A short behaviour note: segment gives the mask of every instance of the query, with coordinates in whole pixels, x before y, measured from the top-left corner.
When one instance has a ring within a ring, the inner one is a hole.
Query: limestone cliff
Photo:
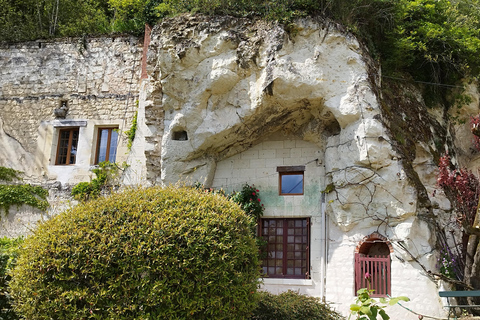
[[[317,145],[323,152],[320,162],[324,164],[330,192],[327,197],[332,201],[328,211],[345,231],[360,223],[372,223],[366,217],[395,224],[416,214],[418,190],[409,183],[397,151],[392,147],[379,104],[378,73],[368,55],[354,37],[345,34],[334,24],[309,20],[299,21],[294,31],[287,33],[281,26],[260,21],[240,20],[223,17],[210,18],[182,17],[166,21],[154,28],[149,53],[150,88],[145,106],[147,123],[163,130],[146,137],[151,146],[147,149],[148,173],[154,183],[172,183],[182,177],[188,180],[205,181],[208,186],[214,177],[216,163],[250,148],[270,134],[281,131],[284,135],[293,135]],[[175,139],[178,132],[184,132],[186,141]]]
[[[436,221],[450,220],[450,203],[436,185],[437,163],[439,156],[447,150],[458,155],[457,161],[468,166],[475,157],[465,139],[472,139],[464,120],[453,123],[443,108],[427,108],[417,88],[398,80],[382,79],[380,70],[357,39],[329,21],[301,20],[288,32],[278,24],[225,17],[182,16],[164,21],[153,29],[148,55],[148,82],[140,108],[145,110],[145,147],[147,178],[153,184],[204,182],[206,186],[231,190],[243,182],[259,184],[266,193],[267,207],[266,214],[270,216],[311,215],[315,218],[323,205],[331,223],[328,233],[328,253],[319,247],[319,255],[327,254],[329,262],[326,272],[311,273],[315,283],[326,282],[326,296],[335,301],[351,295],[351,258],[352,250],[365,235],[375,232],[385,235],[393,244],[395,268],[404,270],[392,282],[398,293],[413,296],[433,296],[438,283],[428,274],[415,269],[436,270],[436,237],[439,232]],[[309,164],[313,161],[317,164],[310,172],[318,177],[309,181],[317,187],[313,203],[299,202],[302,210],[296,211],[287,200],[276,201],[273,164]],[[432,315],[441,314],[438,297],[427,303],[418,301],[423,311]],[[469,114],[478,112],[478,101],[474,99],[467,112],[457,117],[466,120]],[[303,153],[295,148],[285,157],[285,146],[299,145],[300,141],[307,143]],[[417,281],[421,277],[422,289],[405,286],[406,281]],[[311,291],[319,295],[322,286]],[[274,286],[265,285],[275,292]]]

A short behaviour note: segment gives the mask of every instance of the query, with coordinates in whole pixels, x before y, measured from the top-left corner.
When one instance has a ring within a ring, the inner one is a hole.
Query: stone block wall
[[[114,38],[68,39],[53,41],[40,41],[0,46],[0,146],[5,151],[0,154],[0,165],[11,167],[25,172],[30,181],[42,183],[48,180],[55,180],[55,176],[49,175],[48,165],[52,163],[52,159],[44,159],[43,154],[53,144],[51,131],[39,130],[42,125],[49,126],[52,121],[60,119],[55,117],[54,110],[66,104],[68,108],[65,119],[76,120],[94,120],[119,126],[120,131],[128,130],[135,112],[138,95],[138,86],[141,69],[141,44],[136,37],[118,37]],[[125,144],[125,139],[121,138],[119,149]]]
[[[117,164],[128,160],[127,139],[123,132],[130,128],[137,106],[141,68],[142,44],[137,38],[128,36],[105,38],[74,38],[45,41],[38,41],[0,46],[0,166],[13,168],[24,172],[24,182],[42,185],[50,191],[49,200],[51,206],[47,213],[24,206],[19,208],[13,207],[0,223],[0,236],[15,236],[28,234],[39,220],[46,219],[76,202],[71,202],[70,191],[75,184],[82,181],[90,181],[94,176],[90,169],[95,162],[98,128],[105,126],[119,128],[119,137],[116,160]],[[70,126],[79,126],[79,137],[77,157],[75,165],[55,165],[59,130]],[[61,109],[62,105],[66,105],[67,113],[59,116],[54,114],[54,109]]]

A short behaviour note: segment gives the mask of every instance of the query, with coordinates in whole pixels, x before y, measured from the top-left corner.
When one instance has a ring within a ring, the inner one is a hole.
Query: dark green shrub
[[[17,254],[19,245],[23,242],[23,238],[18,238],[10,239],[5,237],[0,239],[0,319],[5,320],[11,320],[20,319],[14,311],[11,305],[11,299],[9,291],[8,284],[11,278],[8,273],[14,266],[17,258]]]
[[[9,182],[15,180],[20,180],[20,174],[23,172],[15,170],[14,169],[1,166],[0,167],[0,180],[6,181]]]
[[[27,238],[20,253],[10,286],[15,302],[15,310],[27,319],[244,319],[255,306],[259,272],[258,253],[250,228],[253,220],[246,216],[238,206],[222,196],[198,191],[192,188],[151,188],[132,190],[93,200],[77,206],[40,225],[31,237]]]
[[[330,309],[329,306],[321,302],[318,298],[306,296],[290,290],[277,295],[266,292],[259,292],[259,303],[257,307],[254,311],[251,320],[330,320],[345,319],[340,314]]]

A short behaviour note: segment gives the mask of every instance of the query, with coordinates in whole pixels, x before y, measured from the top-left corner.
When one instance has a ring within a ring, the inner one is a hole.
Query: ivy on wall
[[[11,181],[20,179],[19,174],[22,172],[12,169],[13,168],[0,167],[0,181],[6,181],[10,182]]]
[[[133,141],[135,138],[137,126],[137,123],[138,109],[135,113],[134,118],[133,116],[132,124],[129,130],[128,130],[123,133],[127,136],[128,142],[127,147],[130,152],[133,142]],[[137,108],[138,106],[138,100],[137,102]]]
[[[8,214],[10,207],[14,205],[18,206],[27,205],[41,210],[45,210],[48,208],[49,204],[47,200],[48,192],[47,190],[40,186],[33,186],[29,184],[4,184],[0,184],[0,212],[3,211]],[[11,182],[15,180],[21,180],[20,176],[22,172],[13,169],[0,166],[0,182]]]

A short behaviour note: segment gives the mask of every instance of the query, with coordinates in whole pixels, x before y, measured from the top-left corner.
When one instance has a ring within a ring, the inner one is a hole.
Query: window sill
[[[309,279],[295,279],[275,278],[262,278],[264,286],[265,285],[284,285],[305,286],[309,286],[313,285],[313,280]]]

